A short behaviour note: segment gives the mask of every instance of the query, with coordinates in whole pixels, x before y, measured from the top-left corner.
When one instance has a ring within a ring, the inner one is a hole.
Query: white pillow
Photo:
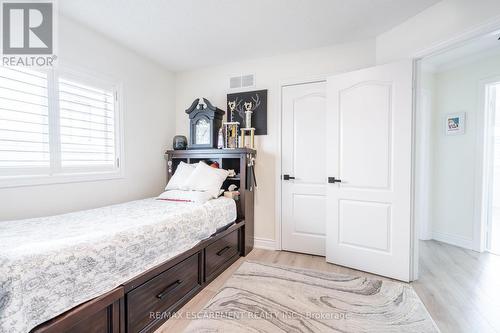
[[[157,200],[161,200],[177,202],[186,202],[203,204],[212,199],[211,193],[206,192],[192,191],[174,190],[170,190],[164,192],[157,197]]]
[[[223,169],[214,168],[209,166],[202,162],[199,162],[195,169],[191,174],[186,181],[183,186],[190,190],[199,191],[203,191],[207,192],[214,198],[218,197],[223,183],[228,175],[228,171]]]
[[[192,173],[197,165],[195,164],[189,164],[182,162],[180,162],[180,163],[177,167],[175,172],[169,181],[165,189],[165,190],[169,190],[184,189],[183,185]]]

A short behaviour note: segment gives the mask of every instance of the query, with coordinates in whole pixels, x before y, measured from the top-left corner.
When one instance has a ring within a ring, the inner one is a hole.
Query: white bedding
[[[0,222],[0,333],[25,332],[77,305],[111,290],[130,279],[170,258],[187,250],[216,231],[236,219],[236,206],[233,200],[225,198],[214,199],[204,204],[169,202],[152,198],[112,206],[49,217],[14,221]]]

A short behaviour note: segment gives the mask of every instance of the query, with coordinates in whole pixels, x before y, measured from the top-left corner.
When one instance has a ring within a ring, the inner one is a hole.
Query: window
[[[22,174],[34,169],[43,169],[47,171],[50,166],[49,137],[48,80],[46,73],[42,73],[20,69],[8,69],[0,66],[0,166],[3,175],[5,171]]]
[[[69,167],[84,167],[97,166],[113,168],[116,162],[115,146],[114,113],[114,94],[112,90],[106,90],[84,85],[70,79],[60,77],[58,81],[60,124],[61,164],[62,168]]]
[[[0,186],[23,185],[64,181],[101,179],[121,175],[120,158],[120,142],[119,115],[117,85],[88,76],[67,71],[45,71],[16,67],[0,67]]]

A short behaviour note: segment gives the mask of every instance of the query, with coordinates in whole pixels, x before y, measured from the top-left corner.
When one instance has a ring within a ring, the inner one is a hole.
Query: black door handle
[[[287,174],[284,174],[283,176],[283,180],[292,180],[296,178]]]
[[[338,183],[343,182],[339,179],[336,179],[335,177],[328,177],[328,183]]]

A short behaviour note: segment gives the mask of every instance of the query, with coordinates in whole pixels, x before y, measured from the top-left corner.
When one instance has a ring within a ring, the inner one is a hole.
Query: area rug
[[[239,268],[201,312],[191,315],[192,321],[185,332],[214,332],[227,333],[250,332],[285,332],[289,333],[310,332],[385,332],[439,332],[429,314],[412,288],[407,284],[370,278],[345,275],[246,261]]]

